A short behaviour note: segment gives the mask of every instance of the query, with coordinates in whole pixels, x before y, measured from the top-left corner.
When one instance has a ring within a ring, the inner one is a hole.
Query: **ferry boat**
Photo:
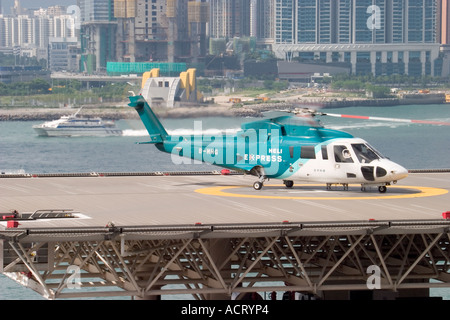
[[[70,136],[121,136],[123,132],[119,129],[118,129],[113,121],[104,121],[98,117],[83,117],[78,115],[81,110],[81,107],[75,114],[67,116],[62,116],[60,119],[33,126],[33,129],[37,132],[39,136],[49,136],[53,137]]]

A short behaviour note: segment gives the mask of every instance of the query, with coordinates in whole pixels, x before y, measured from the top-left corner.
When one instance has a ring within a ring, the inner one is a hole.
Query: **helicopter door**
[[[347,146],[343,145],[336,145],[334,146],[334,150],[335,162],[338,163],[354,163],[351,153]]]
[[[335,145],[333,149],[334,153],[335,165],[335,171],[338,177],[343,178],[357,178],[353,157],[349,147],[344,145]]]

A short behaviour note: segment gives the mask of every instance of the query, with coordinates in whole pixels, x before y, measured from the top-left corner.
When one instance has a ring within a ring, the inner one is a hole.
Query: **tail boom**
[[[145,99],[140,95],[136,96],[129,96],[130,101],[129,106],[135,108],[148,132],[152,141],[148,142],[155,144],[164,142],[167,138],[169,136],[164,127],[159,120],[150,107]]]

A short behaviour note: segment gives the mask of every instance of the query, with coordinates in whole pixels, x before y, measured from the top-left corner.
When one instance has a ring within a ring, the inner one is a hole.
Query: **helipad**
[[[354,291],[367,291],[368,267],[379,267],[382,277],[377,295],[381,299],[429,295],[428,289],[436,287],[450,288],[449,265],[449,221],[444,213],[449,211],[450,173],[414,173],[381,195],[375,187],[362,192],[360,186],[350,186],[347,191],[337,186],[330,190],[324,185],[300,184],[289,190],[272,180],[260,191],[253,190],[254,177],[238,175],[202,174],[137,174],[35,175],[13,178],[0,178],[0,231],[0,272],[50,299],[78,297],[129,296],[150,299],[162,295],[191,294],[203,299],[229,299],[232,292],[244,293],[258,291],[273,292],[298,291],[311,293],[325,299],[350,299]],[[70,266],[82,274],[80,290],[72,290]],[[20,213],[20,218],[11,217],[13,209]]]
[[[269,181],[262,190],[256,191],[251,187],[255,177],[235,175],[211,175],[104,176],[62,177],[0,178],[0,213],[7,213],[14,209],[20,212],[31,212],[44,209],[71,209],[80,213],[79,219],[20,221],[21,227],[103,227],[112,220],[117,225],[131,226],[142,225],[173,225],[202,223],[206,224],[261,223],[278,223],[286,220],[294,222],[329,221],[365,221],[369,219],[392,220],[442,219],[442,213],[450,210],[449,202],[450,173],[420,173],[411,175],[399,184],[388,187],[387,193],[381,195],[375,188],[362,192],[359,186],[350,186],[346,192],[338,185],[327,191],[325,185],[307,184],[296,185],[291,190],[279,185],[279,181]]]

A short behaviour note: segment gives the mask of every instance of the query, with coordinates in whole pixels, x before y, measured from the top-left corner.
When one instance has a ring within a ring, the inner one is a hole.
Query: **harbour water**
[[[175,165],[170,155],[159,152],[153,145],[135,143],[148,141],[148,135],[140,120],[118,120],[118,126],[124,130],[124,135],[119,137],[66,137],[56,138],[40,137],[32,130],[32,125],[40,123],[33,121],[16,122],[0,121],[0,172],[23,170],[28,173],[107,172],[191,171],[214,170],[218,168],[207,164],[179,164]],[[426,169],[449,168],[450,126],[438,126],[419,124],[322,117],[321,122],[327,127],[348,132],[367,141],[385,156],[409,169]],[[422,106],[403,106],[371,108],[367,107],[354,108],[326,109],[325,111],[331,113],[366,115],[382,117],[445,121],[450,122],[450,105],[424,105]],[[162,119],[169,132],[175,132],[181,136],[192,134],[199,126],[208,133],[216,133],[227,130],[237,130],[241,123],[255,120],[246,118],[220,118],[211,117],[196,119]]]
[[[53,173],[130,172],[199,171],[221,170],[220,168],[210,164],[196,164],[189,161],[185,164],[175,164],[171,156],[160,152],[152,145],[135,143],[148,141],[147,133],[140,120],[121,120],[116,123],[125,132],[121,137],[66,137],[56,138],[40,137],[33,131],[32,126],[39,123],[35,121],[11,122],[0,122],[0,172]],[[327,127],[345,131],[367,141],[385,156],[409,169],[450,169],[450,126],[438,126],[419,124],[322,117],[321,122]],[[417,105],[373,108],[367,107],[356,107],[322,110],[327,112],[344,114],[450,122],[450,104],[445,105]],[[191,134],[200,126],[209,133],[217,133],[227,130],[237,130],[243,122],[253,121],[256,119],[207,117],[199,119],[161,119],[169,132],[175,132],[181,136]],[[39,295],[0,275],[0,299],[40,299]],[[432,289],[432,295],[450,299],[450,289]],[[12,208],[2,208],[0,203],[0,212],[4,212]]]

